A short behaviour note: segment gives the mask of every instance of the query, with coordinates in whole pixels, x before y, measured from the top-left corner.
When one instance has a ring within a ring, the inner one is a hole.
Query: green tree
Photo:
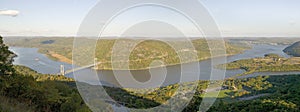
[[[14,65],[12,65],[13,59],[16,55],[7,48],[9,47],[5,45],[3,41],[3,39],[0,35],[0,75],[9,75],[13,73],[14,71],[14,70],[12,66]]]

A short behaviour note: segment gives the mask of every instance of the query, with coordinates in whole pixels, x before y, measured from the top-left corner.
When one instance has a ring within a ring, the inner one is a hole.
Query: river
[[[108,86],[116,86],[123,85],[123,87],[130,87],[139,88],[164,86],[177,83],[180,81],[185,82],[200,80],[218,80],[231,77],[237,74],[240,74],[244,72],[243,70],[228,70],[226,71],[214,68],[214,66],[222,63],[218,61],[212,64],[210,59],[199,62],[189,63],[187,64],[177,65],[159,68],[154,68],[149,70],[145,70],[123,71],[122,70],[116,71],[106,70],[96,71],[92,69],[86,69],[78,71],[75,74],[66,74],[67,77],[75,78],[78,81],[85,82],[91,84],[96,85],[100,84]],[[55,74],[59,73],[60,69],[60,65],[64,65],[66,70],[72,69],[72,65],[65,63],[56,61],[49,59],[46,55],[38,53],[38,49],[34,48],[11,47],[10,50],[19,56],[15,58],[14,65],[23,65],[29,67],[34,70],[40,73],[47,74]],[[230,62],[238,60],[258,57],[262,57],[266,54],[271,53],[275,53],[281,56],[286,57],[291,57],[285,54],[282,50],[288,46],[284,45],[276,45],[260,44],[256,44],[250,49],[245,51],[244,53],[232,56],[226,57],[228,63]],[[258,76],[259,75],[271,75],[294,74],[300,74],[300,72],[266,72],[262,73],[256,73],[242,77],[241,78]],[[212,70],[216,71],[216,75],[213,77],[210,76]],[[225,57],[217,57],[216,60],[220,59]],[[225,72],[225,78],[221,73]],[[181,69],[182,67],[185,68],[183,72]],[[97,80],[101,79],[101,83]],[[201,68],[194,68],[198,66]]]

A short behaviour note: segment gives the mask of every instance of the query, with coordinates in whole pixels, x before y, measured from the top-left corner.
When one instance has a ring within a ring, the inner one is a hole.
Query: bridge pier
[[[99,69],[98,64],[98,59],[96,58],[94,58],[94,69]]]
[[[94,69],[98,69],[99,68],[99,64],[102,64],[97,62],[99,61],[96,61],[99,59],[95,58],[94,61],[94,63],[92,64],[80,67],[71,69],[72,70],[65,70],[65,69],[64,65],[61,65],[60,68],[60,72],[57,74],[62,75],[63,75],[71,73],[85,69],[90,68]]]
[[[65,75],[65,70],[64,65],[61,65],[60,68],[60,75],[64,75],[63,76]]]

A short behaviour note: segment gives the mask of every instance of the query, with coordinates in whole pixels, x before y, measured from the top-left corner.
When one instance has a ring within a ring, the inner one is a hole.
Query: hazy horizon
[[[220,1],[212,0],[199,0],[206,7],[218,26],[223,37],[296,37],[300,36],[300,32],[297,31],[300,29],[300,16],[298,13],[300,1],[294,0],[289,0],[285,1],[279,0],[266,0],[262,1],[258,0],[245,1],[235,0]],[[0,34],[3,36],[58,36],[76,36],[81,23],[92,7],[93,7],[97,4],[98,0],[83,1],[77,0],[63,0],[65,1],[57,0],[46,1],[32,0],[23,1],[13,0],[4,0],[0,2]],[[157,8],[144,8],[143,10],[132,12],[135,14],[144,14],[143,11],[152,11],[154,15],[158,13]],[[118,21],[126,22],[129,18],[125,17]],[[181,20],[178,18],[171,18],[177,21]],[[194,37],[192,32],[188,37]],[[152,14],[151,12],[146,14]]]

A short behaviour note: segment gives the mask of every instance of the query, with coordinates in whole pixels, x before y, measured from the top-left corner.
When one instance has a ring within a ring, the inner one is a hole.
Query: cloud
[[[20,12],[16,10],[0,10],[0,15],[6,16],[10,16],[14,17],[18,16],[18,15]]]

